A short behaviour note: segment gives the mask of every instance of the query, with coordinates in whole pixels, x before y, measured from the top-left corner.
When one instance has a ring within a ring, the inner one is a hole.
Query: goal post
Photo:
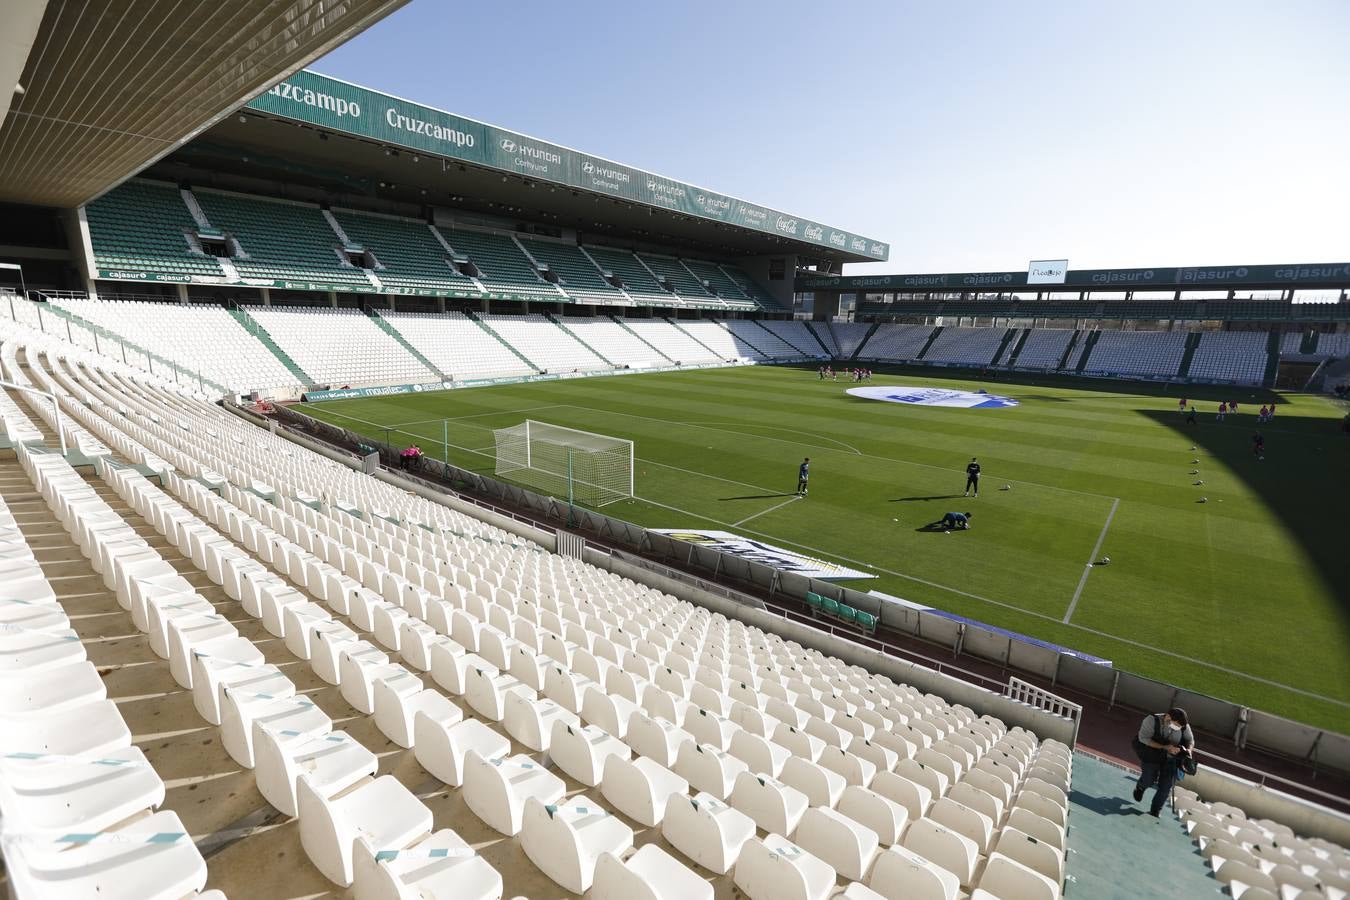
[[[494,430],[495,456],[495,474],[555,495],[562,495],[588,506],[596,507],[634,496],[634,446],[633,441],[527,419],[518,425]]]

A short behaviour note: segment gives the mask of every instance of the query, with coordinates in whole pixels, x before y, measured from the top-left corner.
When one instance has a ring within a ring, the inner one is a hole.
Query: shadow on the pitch
[[[949,528],[940,522],[930,522],[914,530],[919,533],[940,533],[950,531],[964,531],[968,529]]]
[[[753,499],[769,499],[773,498],[795,496],[796,492],[788,492],[754,495],[748,495],[729,497],[717,498],[721,501],[748,500]]]
[[[893,498],[890,502],[907,502],[928,501],[950,499],[960,499],[962,495],[953,495],[914,496],[897,498]]]

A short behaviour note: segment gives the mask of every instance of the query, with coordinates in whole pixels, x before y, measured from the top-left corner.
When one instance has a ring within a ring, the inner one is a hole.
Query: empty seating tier
[[[136,179],[104,195],[85,208],[97,267],[101,269],[162,273],[187,281],[200,277],[222,279],[225,275],[214,258],[194,248],[186,235],[198,229],[177,187]]]
[[[1101,331],[1095,345],[1084,351],[1090,353],[1084,370],[1109,374],[1172,377],[1176,376],[1182,360],[1188,335],[1184,332],[1145,332]]]
[[[549,372],[593,371],[611,368],[606,362],[565,330],[542,315],[527,314],[523,315],[485,315],[481,318],[491,329],[542,370]]]
[[[1268,336],[1266,332],[1204,332],[1192,357],[1186,377],[1196,379],[1207,379],[1251,385],[1260,385],[1264,378],[1268,360]]]
[[[934,340],[924,357],[925,361],[946,362],[975,366],[990,365],[1006,334],[1006,328],[969,328],[948,326]]]
[[[449,251],[438,241],[429,224],[412,220],[339,210],[332,213],[349,239],[371,253],[378,265],[373,271],[386,293],[414,293],[463,297],[477,296],[480,292],[471,279],[461,274],[453,265]]]
[[[350,309],[274,307],[250,307],[249,311],[276,343],[312,377],[320,382],[336,383],[424,383],[440,380],[440,375],[429,370],[389,334],[380,328],[365,313]]]

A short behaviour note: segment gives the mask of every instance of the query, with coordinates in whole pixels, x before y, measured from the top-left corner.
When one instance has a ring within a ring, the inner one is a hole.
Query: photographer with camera
[[[1193,733],[1188,724],[1186,712],[1180,708],[1172,708],[1168,712],[1149,715],[1143,719],[1133,746],[1141,764],[1141,775],[1134,789],[1133,798],[1136,802],[1141,801],[1146,790],[1156,782],[1157,786],[1150,805],[1150,815],[1157,818],[1169,794],[1179,766],[1185,766],[1189,772],[1194,773],[1193,753],[1195,742]]]

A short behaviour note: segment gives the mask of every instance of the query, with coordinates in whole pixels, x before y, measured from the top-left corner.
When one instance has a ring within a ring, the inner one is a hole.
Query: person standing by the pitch
[[[967,478],[966,487],[963,496],[969,496],[973,489],[974,497],[978,498],[978,487],[981,468],[976,458],[972,458],[966,469]]]
[[[799,471],[797,489],[796,493],[800,496],[805,496],[808,492],[808,488],[810,459],[806,456],[799,467]]]

